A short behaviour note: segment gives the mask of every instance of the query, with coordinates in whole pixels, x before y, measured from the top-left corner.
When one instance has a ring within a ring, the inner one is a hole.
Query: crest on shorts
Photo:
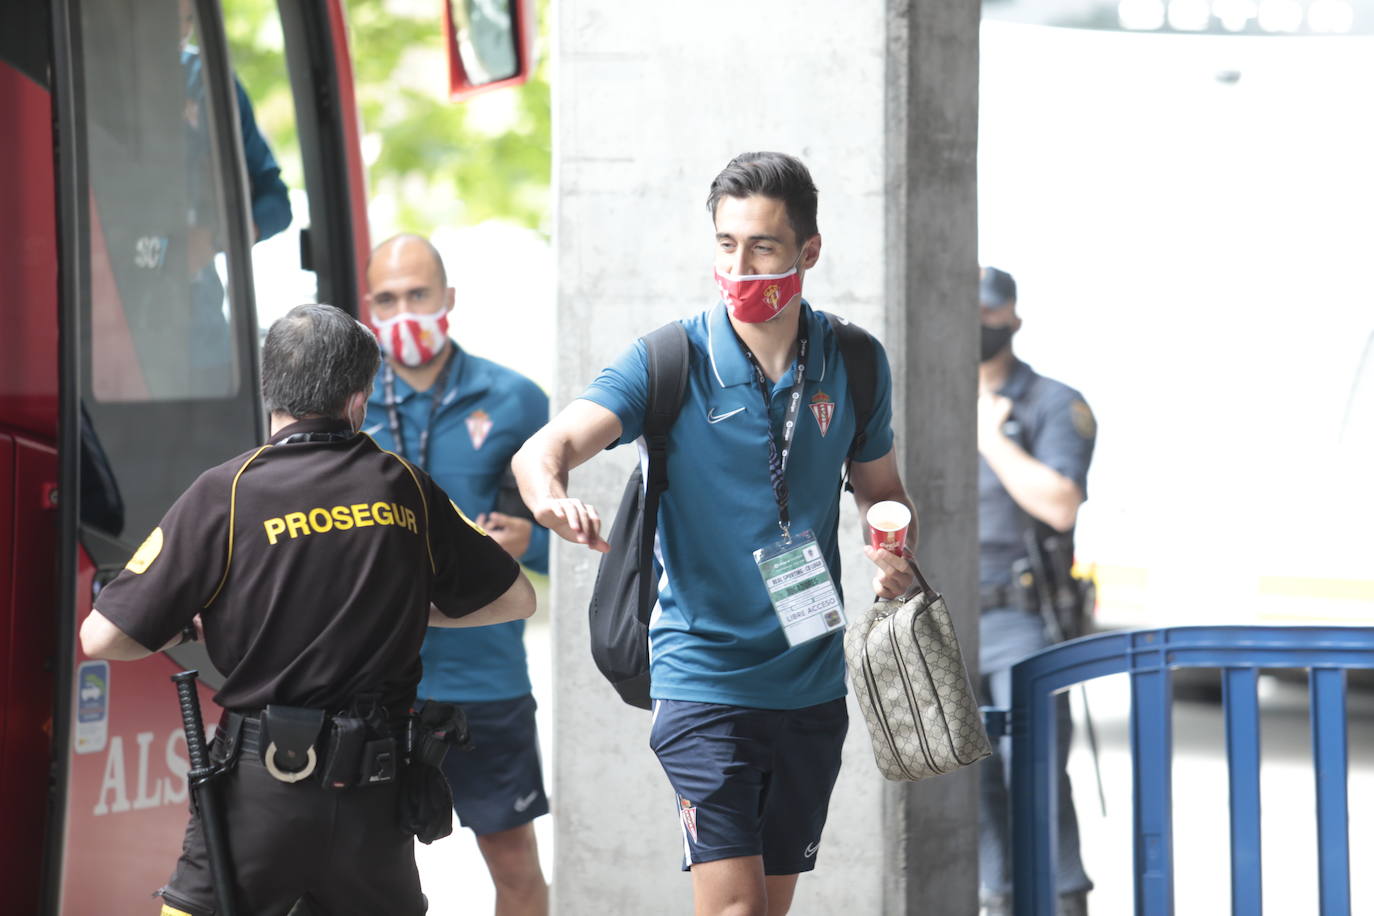
[[[466,424],[474,450],[480,450],[486,440],[493,425],[491,418],[484,410],[477,409],[466,418]]]
[[[679,796],[680,810],[680,814],[684,830],[689,834],[693,842],[697,842],[697,833],[696,816],[697,808],[687,799]]]
[[[834,415],[836,405],[830,397],[823,392],[817,392],[810,400],[810,409],[816,420],[822,437],[826,436]]]

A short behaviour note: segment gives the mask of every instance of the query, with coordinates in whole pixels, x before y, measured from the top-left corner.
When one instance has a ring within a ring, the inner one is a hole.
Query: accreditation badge
[[[821,550],[812,532],[808,530],[787,539],[781,539],[768,546],[754,551],[754,560],[759,569],[771,602],[790,646],[796,646],[844,627],[846,622],[838,593],[828,570]]]

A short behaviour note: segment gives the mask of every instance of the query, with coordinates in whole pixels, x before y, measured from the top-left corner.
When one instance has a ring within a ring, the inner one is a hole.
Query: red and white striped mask
[[[383,352],[400,364],[409,368],[417,368],[426,364],[442,351],[448,330],[447,312],[431,313],[402,313],[384,320],[373,320],[374,329]]]

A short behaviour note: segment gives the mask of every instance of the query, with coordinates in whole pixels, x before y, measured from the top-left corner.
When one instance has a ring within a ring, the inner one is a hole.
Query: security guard
[[[136,659],[204,633],[211,659],[226,678],[215,700],[226,709],[211,756],[231,767],[220,782],[238,905],[243,913],[284,915],[300,899],[326,913],[424,913],[411,835],[401,824],[398,767],[407,718],[421,674],[419,651],[427,626],[475,626],[528,617],[534,610],[533,591],[512,558],[459,512],[426,474],[357,433],[380,355],[370,330],[331,305],[297,306],[272,326],[263,349],[263,395],[272,417],[269,443],[207,471],[179,498],[116,580],[102,591],[80,634],[84,651],[95,658]],[[162,894],[165,913],[209,916],[214,899],[199,818],[193,813],[177,868]]]
[[[1052,642],[1040,606],[1025,598],[1024,583],[1012,573],[1025,567],[1045,531],[1071,538],[1078,509],[1086,497],[1086,478],[1097,431],[1093,415],[1079,392],[1037,373],[1014,355],[1011,342],[1022,322],[1016,311],[1016,283],[1010,274],[992,267],[982,269],[980,285],[981,331],[980,392],[978,406],[980,581],[980,666],[984,696],[995,706],[1010,707],[1010,666]],[[980,825],[980,877],[985,916],[1010,915],[1009,774],[1003,745],[981,766],[982,798]],[[1066,766],[1071,724],[1066,695],[1060,695],[1059,913],[1063,916],[1086,914],[1086,894],[1093,887],[1081,864],[1076,818]]]

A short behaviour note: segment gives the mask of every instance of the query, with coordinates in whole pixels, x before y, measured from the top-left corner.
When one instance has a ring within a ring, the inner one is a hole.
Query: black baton
[[[192,669],[170,676],[176,686],[190,762],[190,769],[187,775],[195,807],[199,814],[216,897],[217,916],[234,916],[237,912],[233,898],[233,880],[218,795],[210,778],[215,774],[207,753],[201,709],[196,689],[198,670]]]

